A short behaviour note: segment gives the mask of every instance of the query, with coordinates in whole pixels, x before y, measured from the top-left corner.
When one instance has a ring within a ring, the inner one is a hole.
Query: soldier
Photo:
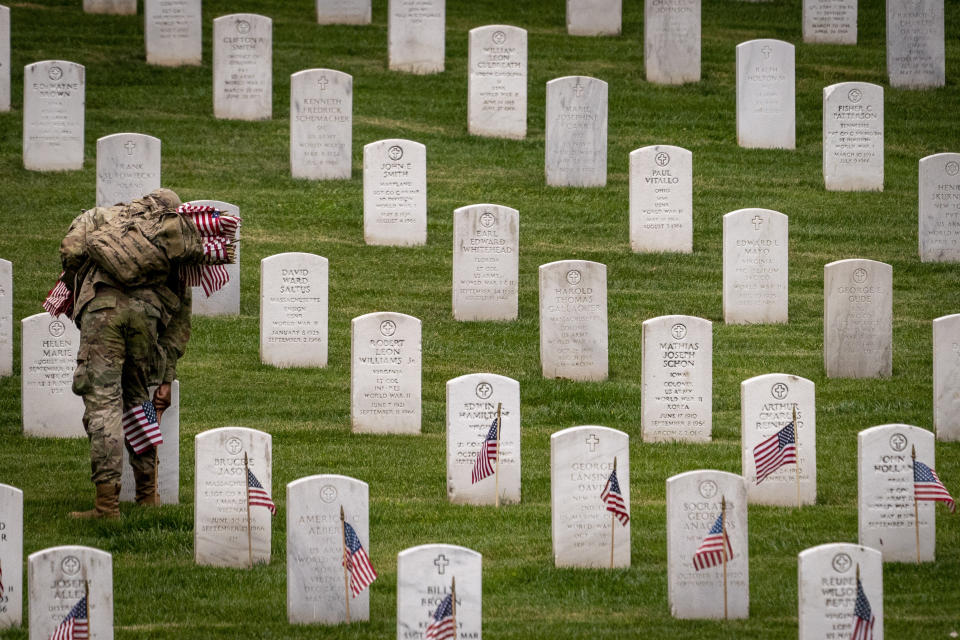
[[[158,189],[128,204],[90,209],[75,218],[59,249],[65,274],[61,278],[73,294],[73,319],[82,332],[72,390],[85,400],[83,423],[90,442],[92,479],[97,491],[94,509],[70,514],[74,518],[119,518],[122,446],[127,447],[136,483],[136,503],[156,504],[157,452],[153,446],[138,454],[124,439],[122,416],[128,408],[139,406],[149,399],[148,385],[159,384],[152,399],[158,416],[170,405],[172,381],[190,335],[191,289],[181,281],[179,265],[200,263],[203,253],[202,240],[194,223],[175,212],[181,200],[172,190]]]

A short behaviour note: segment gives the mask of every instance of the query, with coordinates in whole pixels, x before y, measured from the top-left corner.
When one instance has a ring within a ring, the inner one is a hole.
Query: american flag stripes
[[[229,280],[229,275],[224,265],[235,263],[236,245],[241,219],[236,216],[227,215],[212,206],[205,205],[183,204],[178,209],[178,213],[191,219],[197,227],[202,237],[203,253],[203,265],[182,265],[181,270],[181,277],[188,286],[202,287],[208,297],[223,287]]]
[[[253,473],[248,468],[247,473],[247,481],[248,499],[250,506],[263,506],[268,508],[273,516],[276,514],[276,507],[270,496],[265,490],[262,485]]]
[[[627,512],[625,503],[616,474],[616,468],[611,473],[601,494],[601,499],[606,506],[606,510],[610,512],[620,521],[622,525],[626,526],[630,519],[629,513]]]
[[[857,580],[857,594],[854,611],[855,621],[853,632],[851,636],[851,640],[872,640],[873,636],[873,629],[875,620],[868,600],[863,589],[862,584],[858,575]]]
[[[369,558],[352,526],[344,521],[345,554],[344,563],[348,570],[350,578],[350,587],[354,597],[358,595],[376,579],[377,575],[370,562]]]
[[[694,554],[693,559],[694,566],[696,571],[721,564],[724,560],[729,561],[733,558],[732,546],[724,526],[724,514],[721,513]]]
[[[205,205],[183,204],[178,209],[178,213],[188,216],[196,225],[202,236],[208,237],[223,236],[230,238],[235,238],[240,221],[238,217],[224,214],[213,206]]]
[[[914,459],[914,477],[915,499],[918,501],[940,501],[945,502],[952,512],[956,512],[956,503],[939,478],[934,469]]]
[[[150,448],[155,447],[163,443],[162,437],[159,427],[157,415],[153,403],[148,400],[142,404],[132,407],[125,411],[122,417],[122,425],[126,440],[137,454],[142,453]]]
[[[797,463],[796,452],[795,424],[792,422],[753,448],[756,468],[756,482],[759,484],[783,465]]]
[[[471,477],[471,485],[493,474],[494,470],[493,464],[495,463],[498,453],[499,439],[499,419],[495,418],[490,429],[481,446],[480,450],[477,454]]]
[[[89,628],[87,606],[87,597],[85,596],[80,599],[56,628],[51,635],[49,640],[89,640]]]
[[[446,640],[455,638],[456,633],[453,612],[452,594],[448,594],[443,600],[433,614],[432,619],[427,628],[425,634],[426,640]]]
[[[70,291],[64,282],[58,278],[56,285],[49,292],[42,306],[47,311],[53,316],[65,315],[71,315],[73,304],[73,297]],[[61,273],[61,277],[65,274]]]

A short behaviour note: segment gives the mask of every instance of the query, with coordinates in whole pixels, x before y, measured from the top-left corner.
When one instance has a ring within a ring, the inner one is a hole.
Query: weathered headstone
[[[235,245],[235,259],[233,264],[225,265],[225,269],[228,276],[228,282],[208,297],[202,287],[192,287],[192,314],[200,316],[240,315],[240,267],[242,243]],[[196,200],[189,203],[197,205],[212,206],[228,215],[240,216],[240,211],[238,206],[226,202],[215,200]]]
[[[737,100],[736,115],[738,144],[742,147],[757,148],[794,149],[796,136],[795,93],[795,47],[791,44],[777,39],[758,39],[740,43],[736,48],[736,92]]]
[[[201,0],[144,0],[146,63],[164,66],[200,65],[202,61],[202,23]]]
[[[195,436],[194,545],[196,564],[229,567],[249,567],[251,563],[269,563],[271,548],[271,513],[267,507],[256,505],[248,506],[244,459],[246,453],[248,467],[268,495],[274,498],[272,490],[272,471],[271,434],[240,427],[223,427],[203,432]]]
[[[352,114],[353,78],[348,74],[328,69],[310,69],[291,74],[290,123],[290,155],[291,173],[294,178],[321,179],[347,179],[351,178],[352,154]]]
[[[824,268],[824,360],[827,377],[855,378],[888,377],[892,374],[892,265],[865,259],[845,259],[826,264]]]
[[[422,75],[443,72],[445,59],[445,0],[388,0],[388,43],[389,69]]]
[[[567,31],[568,35],[585,36],[611,36],[620,35],[621,29],[622,0],[566,0],[566,13]]]
[[[85,436],[82,420],[84,405],[82,398],[71,392],[81,333],[67,316],[53,317],[44,312],[21,320],[21,403],[24,435],[47,437],[80,437]]]
[[[111,640],[114,636],[113,578],[111,553],[85,546],[58,546],[35,552],[28,557],[29,640],[48,640],[60,624],[83,597],[88,596],[87,605],[89,638],[99,640]]]
[[[136,133],[119,133],[102,137],[97,140],[96,175],[96,205],[106,207],[140,198],[161,186],[161,142],[158,138],[148,135]]]
[[[179,504],[179,481],[180,460],[179,448],[180,434],[180,383],[175,379],[171,384],[171,404],[163,413],[159,426],[163,443],[157,447],[158,454],[157,469],[157,494],[161,504]],[[125,446],[122,455],[122,471],[120,501],[131,502],[135,501],[135,480],[132,468],[129,463],[129,454]]]
[[[0,112],[6,112],[10,110],[10,98],[11,90],[10,67],[11,62],[10,47],[10,11],[8,7],[0,5]]]
[[[858,502],[859,544],[878,549],[883,555],[884,562],[906,562],[935,561],[935,501],[915,501],[912,451],[915,446],[917,461],[935,469],[935,439],[933,433],[919,427],[902,424],[889,424],[866,429],[858,433]],[[915,512],[919,517],[919,528],[916,527]]]
[[[481,640],[482,634],[482,557],[478,552],[464,547],[446,544],[428,544],[402,550],[397,557],[397,640],[425,639],[425,631],[433,618],[433,614],[451,590],[452,580],[456,579],[456,638]]]
[[[517,210],[502,205],[478,204],[459,208],[454,211],[453,246],[453,269],[452,304],[454,319],[461,321],[515,320],[518,313],[519,247],[519,214]]]
[[[642,438],[644,442],[672,441],[707,442],[711,440],[712,422],[712,323],[705,319],[682,315],[671,315],[649,319],[642,323],[641,420]]]
[[[317,24],[341,24],[364,25],[371,23],[371,0],[316,0]]]
[[[934,413],[933,424],[937,439],[943,441],[960,441],[960,313],[937,318],[933,322],[933,395]]]
[[[874,620],[871,639],[883,640],[883,570],[881,553],[875,549],[850,543],[831,543],[809,548],[798,554],[798,604],[799,640],[838,640],[854,637],[855,615],[858,587],[858,574]]]
[[[21,626],[23,601],[22,587],[23,583],[22,571],[23,561],[23,493],[20,489],[4,484],[0,484],[0,570],[3,588],[0,594],[0,630]]]
[[[919,249],[921,262],[960,262],[960,153],[941,153],[922,158],[919,162]]]
[[[692,198],[692,153],[684,148],[668,145],[655,145],[636,149],[630,153],[629,192],[630,243],[633,252],[670,252],[691,253],[693,241]]]
[[[750,378],[741,382],[741,424],[742,474],[746,482],[749,503],[785,506],[815,504],[817,485],[815,384],[810,380],[789,374],[773,373]],[[772,471],[775,461],[787,456],[787,437],[769,442],[793,422],[794,408],[797,422],[792,429],[792,434],[795,463],[788,463]],[[762,443],[766,444],[758,452],[754,450]]]
[[[446,458],[448,499],[453,503],[484,505],[496,504],[499,491],[499,503],[515,503],[521,500],[521,422],[519,381],[495,374],[477,373],[458,377],[446,382]],[[488,465],[479,468],[492,473],[476,472],[478,455],[486,451],[486,439],[497,416],[498,405],[500,410],[498,453],[496,459]]]
[[[882,191],[884,183],[884,108],[883,87],[863,82],[845,82],[826,87],[823,91],[823,169],[826,189],[832,191]]]
[[[673,617],[683,619],[747,618],[749,614],[749,571],[746,487],[743,477],[722,471],[698,470],[671,476],[666,482],[668,589],[669,606]],[[694,555],[720,517],[724,500],[726,509],[724,526],[733,556],[712,566],[704,566],[697,571],[694,564]],[[726,578],[726,599],[723,593]]]
[[[126,15],[135,15],[137,11],[137,0],[83,0],[83,9],[84,13],[99,14]]]
[[[727,324],[788,323],[788,217],[782,213],[767,209],[749,208],[727,213],[723,218],[723,307],[724,319]]]
[[[803,0],[802,12],[803,36],[803,42],[810,43],[853,45],[857,44],[857,20],[858,0]]]
[[[891,88],[920,89],[940,87],[945,85],[945,45],[944,0],[886,0],[886,58],[888,75]]]
[[[82,168],[84,156],[84,145],[85,69],[83,65],[65,61],[48,60],[27,65],[24,69],[23,122],[23,164],[27,170],[48,171],[72,170]]]
[[[550,440],[551,462],[551,515],[552,544],[555,566],[609,568],[630,566],[631,552],[630,521],[623,524],[610,512],[601,496],[614,469],[616,458],[616,476],[627,512],[630,513],[630,481],[629,436],[624,432],[600,426],[577,426],[553,433]]]
[[[549,81],[546,86],[546,112],[545,161],[546,181],[549,186],[573,186],[586,187],[606,185],[607,169],[608,87],[604,81],[584,76],[566,76]]]
[[[659,0],[644,0],[644,52],[646,81],[658,84],[680,84],[699,81],[701,73],[701,0],[673,0],[666,2]]]
[[[214,20],[213,35],[213,86],[214,116],[219,119],[254,120],[270,119],[272,115],[272,19],[261,15],[241,13],[222,16]]]
[[[260,323],[260,362],[278,367],[326,367],[328,357],[328,284],[329,264],[326,258],[308,253],[290,252],[270,256],[261,260]]]
[[[468,120],[469,133],[481,136],[525,139],[527,126],[527,97],[528,57],[527,30],[518,27],[503,25],[490,25],[472,29],[469,33]]]
[[[353,432],[384,433],[419,433],[421,428],[421,320],[403,313],[377,312],[355,317],[351,323],[351,419]]]
[[[286,523],[287,617],[290,624],[340,624],[348,619],[343,565],[344,536],[340,513],[343,508],[345,522],[353,528],[364,550],[370,556],[369,491],[367,483],[343,475],[325,474],[301,478],[288,484],[286,490],[287,518]],[[351,621],[369,620],[369,605],[370,591],[368,587],[355,595],[350,592],[349,617]]]
[[[564,378],[581,381],[602,381],[608,377],[608,334],[606,265],[586,260],[564,260],[541,265],[539,271],[540,355],[543,376],[547,378]]]
[[[13,280],[12,276],[13,264],[9,261],[0,258],[0,377],[13,376]]]
[[[425,244],[427,236],[427,204],[426,147],[420,143],[402,139],[385,139],[365,145],[363,157],[363,196],[364,240],[367,244],[380,245],[408,246]]]

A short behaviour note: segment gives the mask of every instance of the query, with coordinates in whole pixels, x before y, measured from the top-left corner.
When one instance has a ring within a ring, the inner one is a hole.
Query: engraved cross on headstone
[[[761,50],[761,52],[765,59],[769,59],[772,52],[772,50],[770,46],[769,45],[765,45]]]
[[[445,568],[450,562],[444,554],[440,554],[434,561],[434,565],[437,567],[439,575],[443,575],[445,572]]]
[[[590,452],[594,452],[596,447],[599,443],[599,439],[595,434],[591,434],[584,442],[589,445]]]
[[[754,225],[755,230],[759,230],[760,226],[764,221],[759,215],[756,215],[751,221]]]
[[[582,86],[579,81],[578,81],[574,88],[575,95],[578,97],[582,97],[583,96],[584,90]]]
[[[326,76],[324,75],[317,80],[317,83],[321,91],[325,91],[329,82]]]
[[[133,155],[134,150],[136,147],[136,143],[131,140],[128,140],[124,145],[124,147],[127,151],[127,155]]]

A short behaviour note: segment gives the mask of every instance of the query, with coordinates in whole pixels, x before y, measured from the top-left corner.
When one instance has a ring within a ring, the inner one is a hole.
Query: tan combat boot
[[[149,506],[159,506],[160,502],[157,490],[157,470],[155,465],[149,472],[143,472],[134,470],[134,476],[136,485],[135,500],[137,504]]]
[[[80,512],[72,512],[69,514],[71,518],[80,519],[97,519],[101,518],[110,519],[115,519],[120,517],[119,506],[119,497],[121,485],[118,483],[102,483],[96,485],[96,496],[94,509]]]

